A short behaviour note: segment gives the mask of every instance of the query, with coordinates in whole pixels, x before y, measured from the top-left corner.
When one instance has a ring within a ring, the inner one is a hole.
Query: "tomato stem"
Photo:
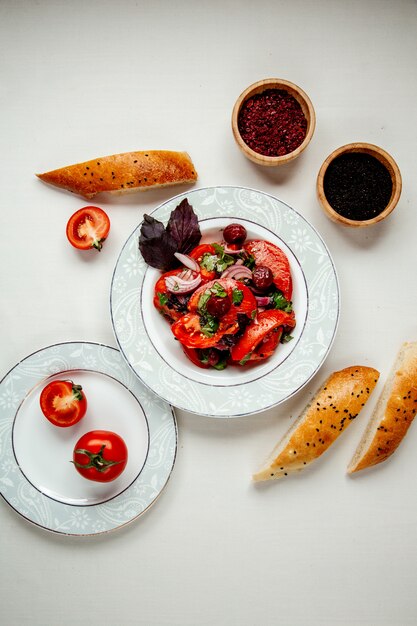
[[[79,468],[86,469],[93,468],[100,472],[104,472],[107,468],[124,462],[124,460],[116,461],[107,460],[103,456],[103,452],[105,448],[105,444],[103,444],[100,449],[98,453],[92,453],[91,451],[84,449],[76,449],[75,452],[77,454],[85,454],[89,459],[88,463],[84,464],[79,463],[75,461],[71,461],[75,466]]]
[[[96,249],[100,252],[103,246],[103,242],[105,241],[105,238],[100,238],[102,239],[97,239],[92,242],[91,247]]]
[[[76,400],[81,401],[83,398],[83,394],[81,393],[82,389],[82,387],[81,385],[77,385],[73,383],[72,384],[72,392]]]

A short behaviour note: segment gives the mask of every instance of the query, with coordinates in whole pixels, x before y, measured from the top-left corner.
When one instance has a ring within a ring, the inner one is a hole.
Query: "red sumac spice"
[[[238,128],[244,142],[254,151],[265,156],[283,156],[293,151],[300,146],[306,136],[307,128],[307,121],[300,105],[296,99],[285,90],[275,89],[269,89],[250,97],[243,104],[238,115]]]

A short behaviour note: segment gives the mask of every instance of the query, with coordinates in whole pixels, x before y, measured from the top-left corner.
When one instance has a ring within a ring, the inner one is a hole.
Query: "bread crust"
[[[260,481],[282,478],[292,472],[302,470],[322,455],[358,415],[370,396],[379,378],[379,373],[376,369],[364,366],[351,366],[331,374],[295,423],[277,445],[264,465],[253,476],[253,480]]]
[[[395,452],[407,433],[417,413],[417,342],[403,344],[396,359],[391,373],[383,389],[367,426],[351,462],[348,467],[348,473],[352,474],[359,471],[379,464],[385,461]]]
[[[179,184],[194,183],[197,179],[197,173],[189,156],[186,152],[164,151],[137,151],[96,158],[85,162],[79,163],[37,175],[42,181],[80,195],[87,199],[91,199],[100,193],[124,194],[134,191],[143,191],[153,188]]]

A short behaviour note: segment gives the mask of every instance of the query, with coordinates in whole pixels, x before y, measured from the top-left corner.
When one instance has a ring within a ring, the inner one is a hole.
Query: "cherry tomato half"
[[[87,402],[85,394],[80,385],[76,385],[71,381],[54,380],[47,385],[42,391],[40,397],[40,406],[43,413],[48,420],[53,424],[60,427],[68,427],[74,425],[82,419],[86,412],[87,406]]]
[[[78,472],[86,479],[98,482],[109,482],[115,480],[124,470],[126,466],[128,458],[128,452],[127,447],[123,439],[117,434],[111,431],[99,430],[95,430],[85,434],[79,439],[74,448],[73,455],[73,463]]]
[[[285,253],[277,245],[265,240],[251,240],[244,243],[244,249],[254,257],[256,266],[266,266],[272,271],[273,277],[273,281],[277,288],[282,291],[285,298],[290,302],[292,295],[292,281],[289,262]]]
[[[221,320],[218,329],[213,335],[209,336],[205,335],[201,329],[201,316],[195,313],[187,313],[177,320],[171,327],[173,334],[183,345],[189,348],[205,348],[214,347],[226,333],[235,334],[239,327],[236,319],[227,319],[228,315],[224,316]]]
[[[167,289],[165,281],[166,277],[180,274],[185,269],[182,267],[167,272],[162,275],[155,284],[153,303],[156,308],[171,322],[180,318],[184,312],[178,311],[173,307],[168,305],[168,300],[170,296],[170,293]]]
[[[215,269],[209,270],[201,266],[201,264],[204,254],[216,255],[215,248],[210,244],[200,244],[193,249],[189,254],[200,266],[200,272],[203,282],[206,282],[214,279],[217,274]]]
[[[295,319],[293,314],[289,314],[281,310],[271,309],[259,313],[256,321],[247,327],[237,344],[232,347],[231,354],[232,359],[238,362],[252,360],[258,360],[261,358],[266,358],[272,354],[273,350],[277,347],[279,341],[270,334],[280,327],[291,328],[295,327]]]
[[[110,228],[110,221],[108,215],[100,208],[93,206],[87,206],[80,209],[71,216],[67,224],[66,233],[69,241],[76,249],[85,250],[94,248],[100,251],[109,232]]]

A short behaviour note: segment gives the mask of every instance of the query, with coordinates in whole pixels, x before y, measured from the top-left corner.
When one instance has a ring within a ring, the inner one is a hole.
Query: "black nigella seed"
[[[323,182],[325,195],[329,203],[336,212],[346,218],[360,221],[372,219],[383,211],[390,201],[393,186],[389,171],[375,156],[361,152],[349,152],[336,157],[330,164],[325,173]]]

